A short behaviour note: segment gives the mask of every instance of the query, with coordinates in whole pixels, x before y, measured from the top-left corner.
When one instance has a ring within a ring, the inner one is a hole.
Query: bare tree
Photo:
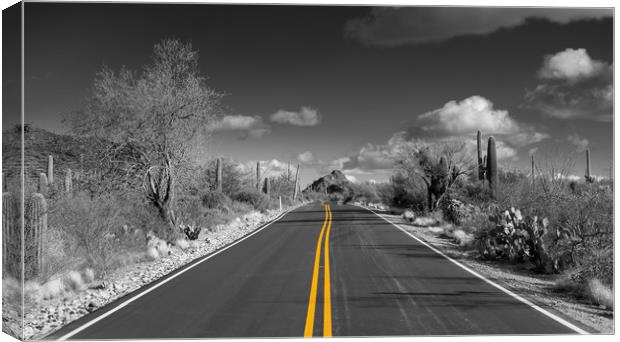
[[[70,115],[66,120],[76,134],[92,136],[108,142],[102,162],[106,163],[122,174],[133,189],[144,189],[146,197],[158,210],[162,218],[174,225],[172,206],[174,202],[175,181],[184,175],[192,162],[191,155],[193,148],[199,145],[199,140],[206,139],[209,127],[218,110],[220,94],[206,86],[205,79],[199,72],[197,51],[193,50],[191,43],[183,43],[177,40],[164,40],[155,45],[151,63],[138,72],[123,67],[117,73],[106,66],[96,75],[92,94],[83,109]]]
[[[468,150],[465,143],[445,142],[434,142],[430,143],[421,141],[414,142],[416,143],[406,145],[401,151],[395,161],[396,168],[410,179],[421,179],[425,184],[427,191],[427,206],[430,211],[434,210],[449,188],[455,183],[459,176],[468,174],[476,167],[473,158],[468,157]]]

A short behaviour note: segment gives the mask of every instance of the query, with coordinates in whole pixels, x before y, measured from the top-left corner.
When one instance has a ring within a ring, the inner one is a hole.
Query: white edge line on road
[[[471,269],[457,261],[453,259],[434,247],[407,231],[405,229],[381,215],[370,209],[357,205],[359,207],[369,211],[391,224],[427,247],[450,261],[461,268],[507,294],[538,311],[548,317],[580,334],[589,334],[588,332],[580,328],[558,316],[546,310],[524,298],[488,279]]]
[[[198,261],[173,275],[165,279],[159,283],[145,290],[138,294],[133,296],[112,309],[89,321],[57,339],[59,341],[65,340],[71,337],[107,317],[126,306],[132,302],[163,285],[173,279],[205,261],[230,248],[254,235],[268,227],[290,212],[298,208],[296,207],[288,210],[282,213],[272,220],[253,232],[223,248],[213,253],[203,257],[203,259]]]

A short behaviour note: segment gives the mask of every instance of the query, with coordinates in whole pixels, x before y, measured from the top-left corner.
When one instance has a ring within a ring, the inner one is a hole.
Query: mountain
[[[57,178],[63,176],[66,169],[78,170],[87,167],[92,160],[93,150],[96,145],[92,139],[80,138],[69,135],[56,134],[27,124],[24,128],[24,155],[25,177],[34,179],[38,178],[39,173],[43,172],[47,173],[48,156],[52,155],[54,159],[54,173]],[[15,178],[19,177],[21,161],[21,125],[17,125],[2,131],[2,171],[7,178]]]
[[[304,193],[311,192],[325,193],[329,194],[334,193],[345,193],[350,187],[351,183],[347,179],[345,175],[339,170],[334,170],[329,174],[319,178],[316,180],[303,191]]]

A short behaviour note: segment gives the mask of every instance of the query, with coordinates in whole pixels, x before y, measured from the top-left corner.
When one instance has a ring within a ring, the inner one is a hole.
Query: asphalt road
[[[318,203],[297,209],[250,237],[212,257],[196,264],[171,279],[165,279],[146,288],[149,292],[141,295],[141,290],[66,326],[47,338],[94,339],[255,337],[348,336],[509,334],[574,334],[575,331],[518,300],[461,268],[373,213],[359,207],[333,204],[325,206]]]

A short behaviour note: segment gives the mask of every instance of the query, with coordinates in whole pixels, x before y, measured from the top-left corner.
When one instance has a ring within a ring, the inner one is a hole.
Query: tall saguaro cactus
[[[218,157],[216,163],[216,189],[218,192],[222,192],[222,164],[221,157]]]
[[[261,176],[260,161],[257,162],[256,171],[256,189],[259,190],[260,190],[261,182]]]
[[[268,197],[270,194],[270,182],[268,177],[265,177],[264,181],[264,185],[263,188],[264,192]]]
[[[483,181],[485,177],[485,167],[483,163],[482,148],[481,136],[481,132],[477,130],[477,158],[478,178],[479,180]]]
[[[25,230],[24,231],[26,243],[26,250],[25,259],[27,276],[32,277],[42,270],[43,262],[43,236],[47,228],[47,203],[44,196],[39,193],[33,193],[27,201],[26,212]]]
[[[13,275],[18,271],[18,264],[15,259],[15,246],[14,242],[19,231],[17,216],[18,211],[15,200],[10,192],[4,192],[2,196],[3,200],[2,205],[2,242],[3,268]]]
[[[531,180],[533,186],[535,183],[535,165],[534,154],[532,154],[531,157]]]
[[[298,185],[299,169],[299,165],[298,163],[295,177],[294,187],[293,194],[293,201],[295,201],[297,197],[298,193]]]
[[[42,172],[39,175],[39,177],[37,189],[38,193],[40,193],[44,195],[44,196],[47,195],[49,187],[48,178],[46,174]]]
[[[498,177],[497,163],[496,154],[496,146],[494,137],[489,137],[488,142],[487,148],[486,171],[486,176],[493,195],[494,197],[497,196],[497,188],[499,180]]]
[[[67,194],[71,194],[73,191],[73,181],[72,183],[73,175],[71,169],[67,169],[65,173],[65,181],[64,183],[65,191]]]
[[[586,182],[592,183],[594,181],[594,177],[591,176],[590,159],[590,150],[588,149],[586,149],[586,163],[585,178]]]
[[[50,155],[48,157],[48,173],[47,175],[49,184],[52,185],[54,182],[54,166],[53,157],[54,156]]]

